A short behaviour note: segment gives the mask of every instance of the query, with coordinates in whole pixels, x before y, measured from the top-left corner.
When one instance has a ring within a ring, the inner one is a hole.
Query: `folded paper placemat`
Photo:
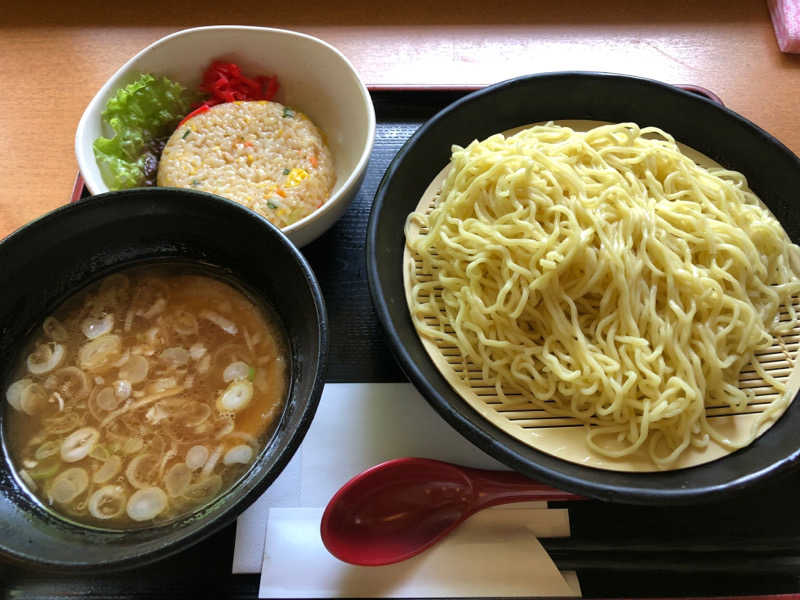
[[[768,0],[768,4],[769,10],[779,47],[781,51],[789,53],[800,53],[800,0]]]

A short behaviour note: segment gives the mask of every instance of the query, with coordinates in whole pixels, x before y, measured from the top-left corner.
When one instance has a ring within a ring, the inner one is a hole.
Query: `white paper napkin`
[[[276,545],[305,539],[307,552],[317,552],[319,542],[319,512],[339,487],[356,474],[382,461],[404,456],[422,456],[481,468],[500,469],[506,468],[465,440],[439,417],[410,384],[326,384],[319,408],[305,440],[286,468],[262,497],[240,516],[237,527],[233,573],[254,573],[261,570],[266,527],[271,508],[274,513],[270,520],[270,538]],[[524,503],[491,509],[487,514],[511,510],[528,510],[538,515],[527,520],[545,528],[534,533],[540,536],[556,537],[570,535],[567,511],[545,511],[546,503]],[[316,538],[292,535],[292,540],[283,539],[281,532],[286,532],[286,518],[297,519],[297,513],[278,509],[294,509],[299,508],[315,509],[317,513],[307,512],[302,515],[307,520],[304,531],[316,531]],[[538,544],[520,519],[507,530],[518,529],[524,534],[514,534],[505,545],[513,549],[518,542],[527,549]],[[325,550],[324,555],[339,565],[345,565],[334,559]],[[491,591],[490,595],[503,595],[499,588]],[[317,521],[313,528],[310,520],[315,513]],[[471,526],[472,518],[458,530]],[[320,587],[315,595],[324,595]],[[421,595],[433,595],[431,590]],[[263,564],[272,571],[272,565]]]
[[[410,384],[326,384],[318,410],[303,443],[285,469],[263,496],[238,518],[233,573],[257,573],[261,568],[265,530],[270,507],[323,507],[341,485],[358,473],[385,460],[406,456],[418,456],[439,459],[481,468],[498,469],[507,468],[468,442],[441,419]]]
[[[322,509],[302,508],[275,508],[270,511],[259,598],[343,598],[366,597],[407,598],[477,597],[481,596],[508,597],[530,596],[569,597],[580,596],[580,591],[572,586],[556,568],[532,531],[548,512],[563,512],[543,509],[504,510],[492,509],[474,515],[440,543],[420,555],[400,563],[378,567],[362,567],[346,564],[332,557],[323,546],[319,532]]]

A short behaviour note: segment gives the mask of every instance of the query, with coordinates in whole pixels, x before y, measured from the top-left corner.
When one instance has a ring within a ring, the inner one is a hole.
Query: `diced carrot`
[[[318,160],[316,156],[316,155],[311,154],[309,158],[309,161],[312,167],[316,168],[318,165]]]
[[[286,197],[286,194],[284,190],[280,187],[279,186],[276,190],[277,194],[284,198]]]

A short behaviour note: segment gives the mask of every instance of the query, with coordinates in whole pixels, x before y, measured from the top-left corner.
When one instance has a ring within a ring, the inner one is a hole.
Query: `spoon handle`
[[[477,493],[477,501],[481,507],[485,507],[508,503],[527,501],[560,501],[583,500],[581,496],[559,490],[535,481],[515,472],[509,471],[498,471],[469,468],[463,468],[473,481],[474,488]]]

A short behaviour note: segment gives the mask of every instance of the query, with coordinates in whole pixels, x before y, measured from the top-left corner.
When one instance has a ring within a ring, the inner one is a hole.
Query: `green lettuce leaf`
[[[145,174],[148,163],[154,160],[153,144],[156,140],[169,136],[183,117],[189,112],[193,99],[183,86],[164,77],[159,79],[149,74],[142,74],[136,81],[119,90],[108,102],[102,116],[116,135],[112,138],[100,137],[94,141],[93,150],[104,181],[111,190],[125,189],[142,185],[145,181]]]

